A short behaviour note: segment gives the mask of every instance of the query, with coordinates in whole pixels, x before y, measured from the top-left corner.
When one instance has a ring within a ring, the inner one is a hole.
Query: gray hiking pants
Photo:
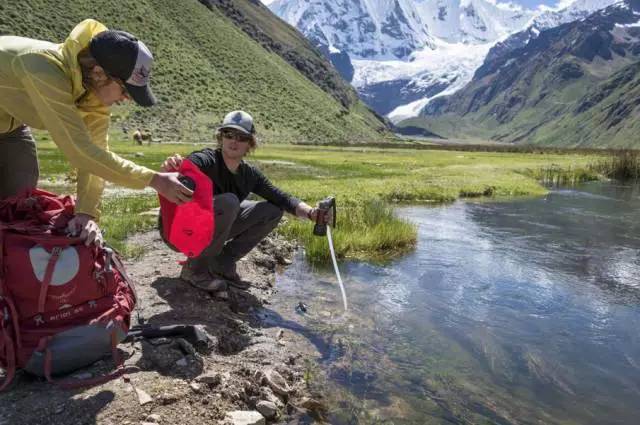
[[[36,188],[39,175],[39,169],[37,155],[36,144],[28,126],[22,126],[17,129],[9,133],[4,133],[0,134],[0,199],[15,195],[25,189]]]
[[[283,214],[283,210],[268,201],[247,201],[239,202],[238,197],[231,192],[214,196],[215,231],[212,242],[197,258],[189,260],[188,265],[195,273],[208,271],[231,278],[235,273],[235,263],[249,252],[277,226]]]

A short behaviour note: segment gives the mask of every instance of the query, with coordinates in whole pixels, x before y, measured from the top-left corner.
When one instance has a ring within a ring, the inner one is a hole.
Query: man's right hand
[[[155,189],[158,193],[171,202],[180,205],[190,201],[193,194],[193,191],[184,186],[178,179],[179,173],[175,172],[169,172],[167,173],[155,173],[150,183],[150,186]]]
[[[180,168],[182,163],[183,159],[180,154],[174,154],[166,159],[162,165],[162,170],[168,172],[172,172],[179,171]]]

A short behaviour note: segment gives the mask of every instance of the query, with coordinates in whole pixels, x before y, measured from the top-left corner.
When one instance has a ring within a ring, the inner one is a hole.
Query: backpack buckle
[[[110,247],[106,247],[104,248],[105,254],[105,264],[104,271],[109,273],[112,272],[112,263],[113,251]]]

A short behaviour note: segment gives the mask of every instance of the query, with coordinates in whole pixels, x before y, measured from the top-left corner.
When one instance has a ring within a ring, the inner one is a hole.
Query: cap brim
[[[244,134],[251,135],[252,133],[248,131],[244,128],[241,126],[233,124],[227,124],[219,127],[218,126],[218,130],[224,129],[226,128],[230,128],[238,130],[244,133]]]
[[[139,105],[145,107],[149,107],[154,105],[157,103],[157,99],[156,99],[148,85],[144,86],[136,86],[126,83],[125,84],[128,93],[135,102]]]

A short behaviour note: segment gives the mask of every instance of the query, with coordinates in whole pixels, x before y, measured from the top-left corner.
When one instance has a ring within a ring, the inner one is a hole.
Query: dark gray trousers
[[[15,195],[26,189],[35,188],[37,185],[39,174],[39,169],[37,155],[36,144],[28,126],[22,126],[12,132],[0,134],[0,199]]]
[[[207,270],[211,272],[229,277],[235,274],[235,263],[249,252],[277,226],[283,214],[283,210],[268,201],[247,201],[239,202],[238,197],[231,192],[214,196],[215,231],[212,242],[197,258],[189,260],[188,265],[194,272],[199,273]]]

